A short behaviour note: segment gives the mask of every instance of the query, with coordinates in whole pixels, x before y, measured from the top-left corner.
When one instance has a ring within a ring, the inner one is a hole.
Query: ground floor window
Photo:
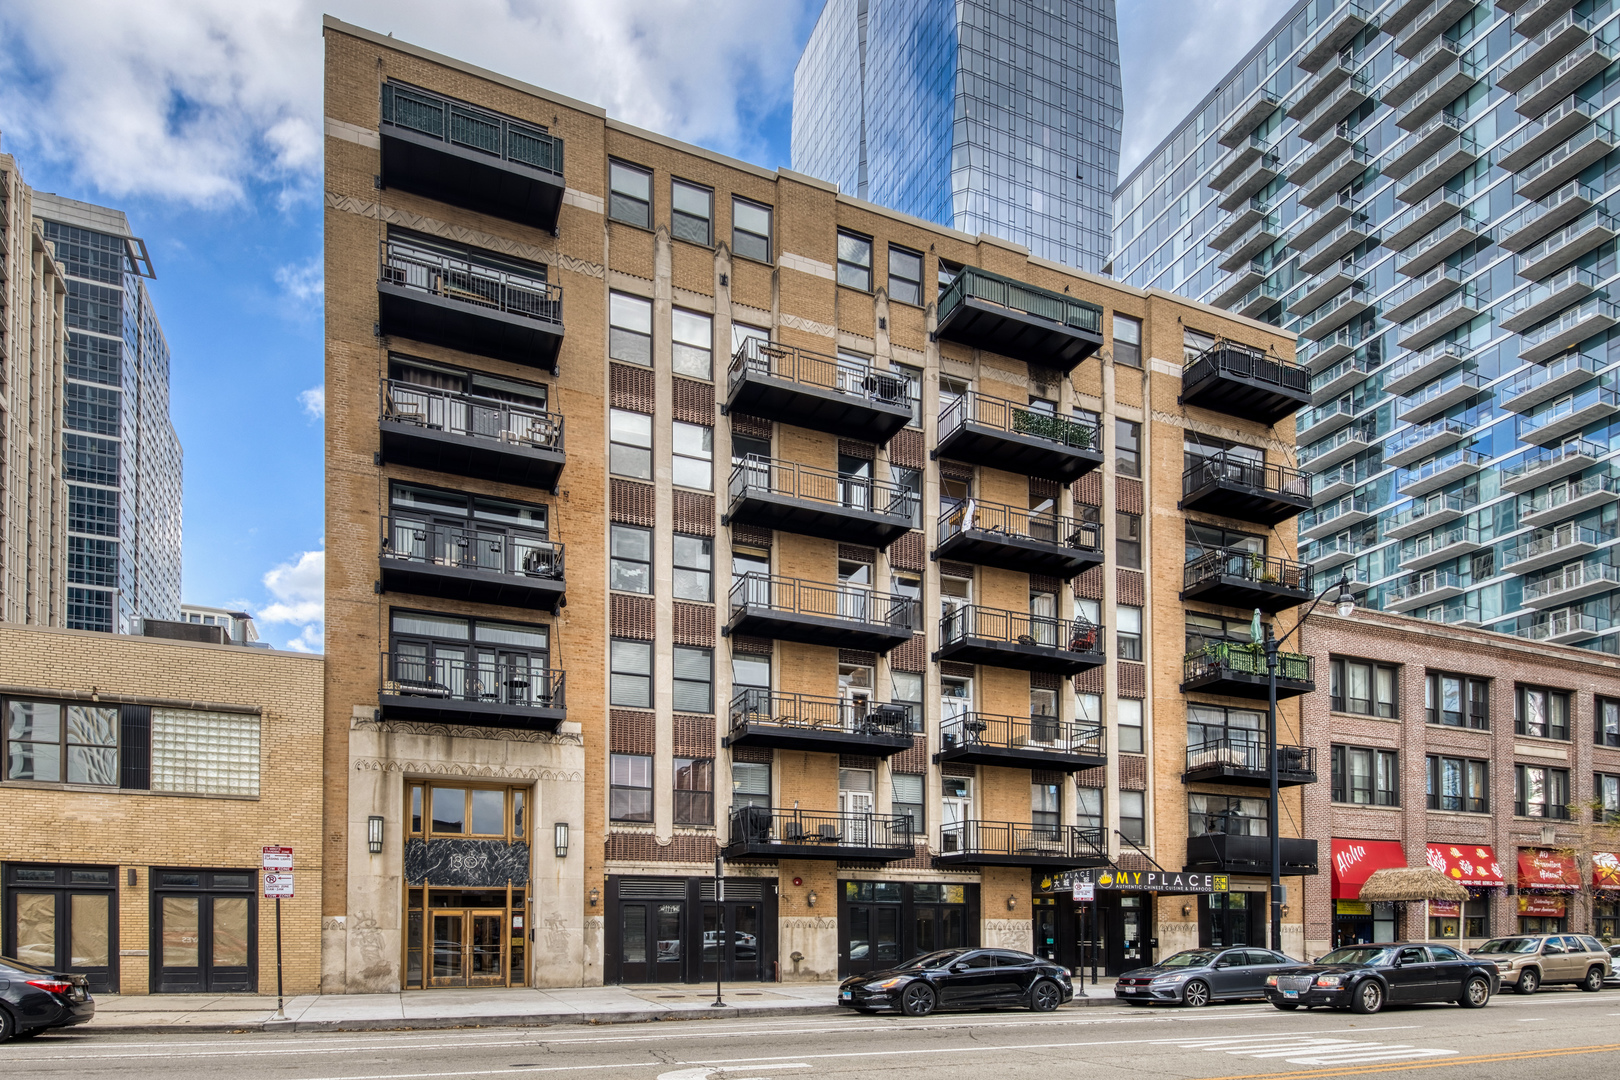
[[[605,980],[610,984],[665,983],[712,983],[717,975],[726,981],[775,981],[779,976],[776,943],[776,900],[773,879],[726,876],[722,901],[717,902],[713,877],[608,877],[606,903]]]
[[[1358,944],[1395,940],[1397,936],[1395,926],[1395,909],[1392,903],[1375,903],[1357,900],[1336,900],[1333,927],[1333,943],[1335,948]]]
[[[1567,901],[1564,896],[1542,893],[1521,893],[1517,898],[1519,925],[1518,932],[1522,934],[1551,934],[1567,932]]]
[[[1230,892],[1205,894],[1200,897],[1200,946],[1212,948],[1221,948],[1253,944],[1264,945],[1264,895],[1259,893]]]
[[[1594,903],[1594,914],[1593,929],[1595,934],[1607,943],[1611,943],[1620,932],[1620,901],[1612,900],[1599,900]]]
[[[115,867],[23,864],[7,864],[1,883],[4,903],[0,903],[0,954],[51,970],[85,974],[93,993],[118,993],[117,964],[117,871]]]
[[[954,883],[842,881],[838,901],[840,975],[856,974],[885,969],[912,957],[943,948],[978,945],[978,884]]]

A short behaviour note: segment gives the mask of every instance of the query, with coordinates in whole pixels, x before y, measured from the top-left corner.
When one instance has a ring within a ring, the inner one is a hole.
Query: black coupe
[[[1401,942],[1357,945],[1337,949],[1319,958],[1316,963],[1285,969],[1266,977],[1266,998],[1278,1009],[1293,1010],[1301,1006],[1345,1008],[1364,1014],[1379,1012],[1385,1005],[1424,1002],[1454,1002],[1466,1008],[1483,1007],[1500,987],[1495,963],[1466,955],[1446,945]]]
[[[939,1008],[969,1009],[999,1006],[1023,1006],[1035,1011],[1050,1011],[1073,998],[1073,987],[1066,968],[1028,953],[997,949],[949,949],[921,955],[893,969],[847,978],[839,986],[839,1004],[865,1013],[891,1007],[911,1016],[926,1016]]]
[[[6,957],[0,957],[0,1044],[14,1038],[31,1038],[53,1029],[86,1023],[94,1017],[95,1007],[85,976],[59,973]]]

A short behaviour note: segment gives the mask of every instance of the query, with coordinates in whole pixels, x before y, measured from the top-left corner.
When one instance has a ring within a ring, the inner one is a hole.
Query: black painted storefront
[[[1097,920],[1092,920],[1086,904],[1074,902],[1070,891],[1037,892],[1034,910],[1034,939],[1031,951],[1077,972],[1083,966],[1089,975],[1094,958],[1100,975],[1117,976],[1123,972],[1152,964],[1157,958],[1157,941],[1153,925],[1153,894],[1107,890],[1097,890]]]
[[[777,980],[777,907],[776,880],[764,878],[725,878],[723,902],[716,903],[713,877],[633,877],[610,875],[606,883],[605,981],[609,984],[640,983],[707,983],[715,980],[717,971],[726,982]]]
[[[92,994],[119,992],[118,945],[118,888],[117,867],[7,863],[0,874],[0,954],[60,972],[71,972],[87,976]]]
[[[979,946],[980,902],[978,883],[877,882],[840,880],[837,909],[840,977],[887,969],[915,956],[942,948]]]

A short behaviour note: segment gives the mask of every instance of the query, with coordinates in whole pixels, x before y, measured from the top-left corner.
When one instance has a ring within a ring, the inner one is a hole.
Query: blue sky
[[[772,168],[788,165],[792,70],[821,0],[393,0],[141,0],[10,0],[0,4],[0,150],[13,154],[31,187],[123,209],[151,250],[158,277],[152,289],[173,357],[171,408],[185,453],[184,592],[187,602],[244,606],[258,615],[261,635],[277,647],[322,648],[323,525],[321,396],[320,19],[324,12],[605,107],[618,118]],[[1126,99],[1125,169],[1131,167],[1210,86],[1218,71],[1192,81],[1179,75],[1213,54],[1234,61],[1287,6],[1284,0],[1123,0],[1119,7]]]

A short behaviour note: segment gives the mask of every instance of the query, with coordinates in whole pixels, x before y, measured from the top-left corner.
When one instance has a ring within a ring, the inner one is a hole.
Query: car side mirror
[[[964,962],[959,962],[951,966],[949,970],[956,973],[964,972],[969,970],[969,965]]]
[[[1393,957],[1391,963],[1391,967],[1395,968],[1399,968],[1403,966],[1403,959],[1398,955]]]

